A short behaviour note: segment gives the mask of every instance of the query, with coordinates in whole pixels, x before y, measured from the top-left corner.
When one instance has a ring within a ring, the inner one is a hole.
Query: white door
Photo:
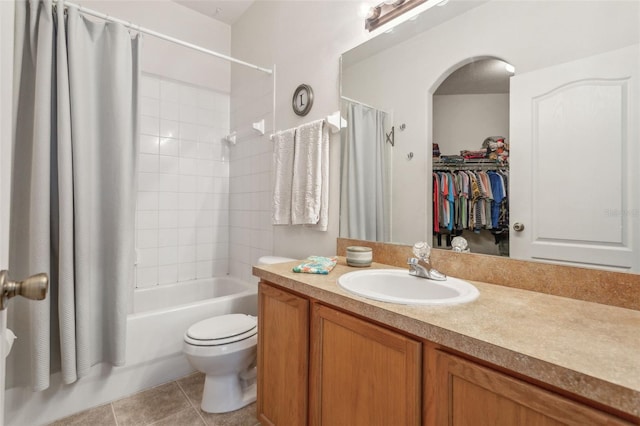
[[[0,1],[0,271],[8,268],[9,215],[10,207],[9,203],[11,163],[11,142],[12,102],[13,39],[13,1]],[[5,343],[4,338],[6,327],[6,310],[1,310],[0,315],[0,426],[4,425],[5,366],[4,349]]]
[[[531,259],[627,271],[640,271],[640,221],[639,198],[640,182],[638,168],[640,163],[638,143],[639,107],[639,46],[636,45],[512,77],[510,126],[511,152],[510,165],[514,171],[510,184],[510,251],[512,258]]]

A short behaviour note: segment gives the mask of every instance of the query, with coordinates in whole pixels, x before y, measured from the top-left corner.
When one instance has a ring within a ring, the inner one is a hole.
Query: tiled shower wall
[[[271,224],[272,186],[272,143],[269,136],[273,131],[273,77],[247,68],[240,69],[236,66],[232,73],[232,128],[238,132],[236,145],[230,148],[231,167],[230,192],[230,274],[247,282],[256,282],[256,278],[252,276],[252,265],[256,264],[260,256],[273,254],[273,228]],[[265,120],[265,135],[261,135],[252,129],[252,123]]]
[[[229,131],[229,95],[190,85],[143,74],[141,88],[140,144],[136,228],[137,263],[136,268],[136,287],[146,287],[228,274],[229,265],[229,151],[222,139]]]

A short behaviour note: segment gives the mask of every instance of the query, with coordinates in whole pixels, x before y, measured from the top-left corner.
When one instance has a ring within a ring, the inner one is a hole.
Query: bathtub
[[[217,277],[209,279],[198,280],[135,290],[133,300],[133,313],[127,317],[127,365],[150,361],[182,353],[183,336],[188,327],[198,321],[215,316],[233,313],[242,313],[257,315],[257,287],[232,277]]]
[[[50,388],[41,392],[33,392],[29,389],[20,387],[8,389],[6,393],[6,424],[10,426],[25,425],[44,425],[71,414],[117,400],[132,394],[185,376],[195,371],[189,364],[182,352],[183,335],[191,324],[213,316],[234,313],[257,314],[257,286],[231,277],[218,277],[210,279],[199,280],[135,290],[133,298],[133,312],[127,316],[127,334],[126,365],[116,367],[106,364],[99,364],[93,367],[88,375],[70,386],[63,385],[60,372],[52,374]]]

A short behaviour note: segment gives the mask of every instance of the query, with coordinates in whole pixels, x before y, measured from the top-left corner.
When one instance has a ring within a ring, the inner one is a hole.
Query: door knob
[[[8,271],[2,270],[0,273],[0,290],[1,294],[0,301],[0,310],[4,310],[7,306],[9,299],[15,296],[20,295],[32,300],[43,300],[46,296],[48,288],[48,277],[46,273],[42,273],[31,276],[22,281],[13,281],[9,278]]]
[[[514,231],[519,232],[523,231],[525,227],[524,226],[523,224],[516,222],[513,226]]]

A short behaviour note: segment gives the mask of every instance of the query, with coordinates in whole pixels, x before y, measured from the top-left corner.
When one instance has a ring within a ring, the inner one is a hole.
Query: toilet
[[[256,389],[257,317],[245,314],[235,313],[205,319],[190,326],[184,335],[183,352],[192,367],[206,375],[201,405],[202,410],[209,413],[222,413],[236,410],[256,401]],[[295,259],[273,256],[266,256],[259,259],[259,264],[271,264],[291,261]]]

